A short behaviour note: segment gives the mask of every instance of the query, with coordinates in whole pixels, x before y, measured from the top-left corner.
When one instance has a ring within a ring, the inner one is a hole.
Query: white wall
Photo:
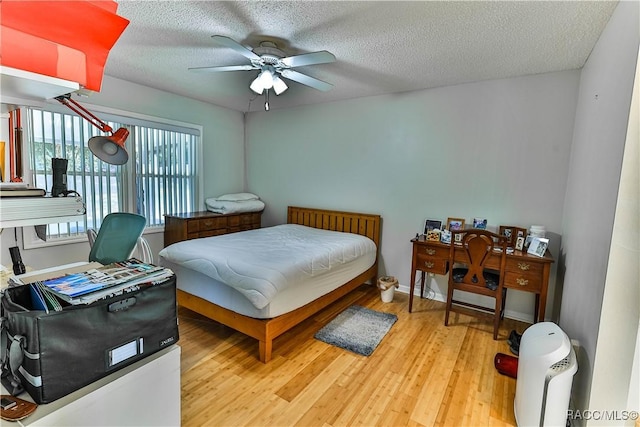
[[[469,221],[476,215],[488,218],[490,227],[502,224],[528,227],[533,224],[544,224],[552,237],[551,251],[557,256],[560,243],[563,202],[578,89],[579,71],[548,74],[490,81],[386,96],[379,96],[249,115],[246,123],[248,189],[263,198],[267,207],[262,221],[268,225],[285,222],[287,204],[382,214],[381,273],[396,275],[404,289],[408,289],[411,263],[411,238],[422,229],[426,218],[445,220],[449,217],[461,217]],[[506,314],[531,320],[533,313],[533,294],[509,291]],[[430,283],[438,295],[446,294],[446,277],[437,277]],[[553,267],[547,314],[552,312],[555,276]]]
[[[640,70],[636,67],[636,76],[627,132],[610,250],[604,291],[593,373],[589,408],[603,408],[620,411],[640,410],[640,402],[638,402],[637,378],[632,382],[634,363],[638,364],[636,350],[640,314],[640,143],[639,123],[640,119],[639,96]],[[633,420],[626,420],[628,426],[633,426]],[[630,400],[631,395],[636,395],[635,402]],[[612,422],[606,425],[620,425]]]
[[[618,189],[639,43],[639,2],[620,2],[581,72],[580,90],[564,208],[562,254],[561,268],[565,270],[560,325],[570,337],[580,342],[579,369],[574,381],[574,402],[577,409],[605,410],[610,408],[591,405],[601,402],[589,402],[590,394],[597,384],[591,384],[599,331]],[[635,341],[634,335],[630,340],[613,343],[616,351],[623,355],[630,351],[633,356]],[[624,310],[606,312],[606,316],[614,316],[613,324],[630,321]],[[601,391],[607,393],[612,391],[608,388]]]
[[[244,190],[244,118],[242,113],[113,78],[105,76],[100,93],[92,94],[89,98],[78,100],[85,106],[93,105],[199,125],[203,127],[202,143],[203,147],[203,181],[202,198],[197,202],[201,204],[205,198],[228,192],[240,191]],[[25,265],[36,269],[78,261],[86,261],[89,251],[89,246],[87,242],[57,246],[53,248],[31,249],[23,250],[21,229],[17,229],[18,233],[18,242]],[[3,265],[11,266],[8,248],[16,245],[14,237],[14,229],[5,229],[0,236],[0,261]],[[146,235],[155,254],[164,246],[162,233]]]
[[[612,410],[640,410],[640,404],[637,399],[638,391],[638,382],[632,383],[632,374],[634,363],[638,363],[636,349],[640,316],[640,143],[639,123],[640,119],[639,96],[640,70],[636,69],[634,92],[627,133],[616,208],[611,246],[608,263],[593,372],[589,408],[606,408]],[[631,392],[637,398],[634,402],[629,401]],[[626,425],[633,426],[633,420],[627,420]],[[619,423],[610,423],[607,425],[619,425]]]

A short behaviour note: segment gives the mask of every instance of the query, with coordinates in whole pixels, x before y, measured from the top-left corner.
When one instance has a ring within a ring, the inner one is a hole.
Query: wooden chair
[[[485,230],[478,229],[452,230],[449,259],[450,273],[449,271],[448,290],[445,319],[445,326],[448,326],[450,311],[454,311],[454,305],[469,307],[483,312],[492,313],[494,318],[494,330],[493,339],[497,339],[499,323],[503,313],[506,290],[503,286],[505,273],[507,238]],[[465,302],[453,299],[455,290],[487,296],[495,299],[495,307],[491,308]],[[462,266],[454,267],[454,258],[457,264]],[[490,261],[490,268],[487,267]]]

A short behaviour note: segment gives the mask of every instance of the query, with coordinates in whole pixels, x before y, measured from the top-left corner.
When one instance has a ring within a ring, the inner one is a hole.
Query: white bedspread
[[[279,292],[307,278],[328,272],[333,266],[344,264],[368,253],[375,253],[377,249],[373,241],[366,237],[354,234],[322,230],[294,224],[287,224],[206,238],[196,239],[175,243],[163,249],[160,253],[160,257],[218,280],[238,290],[258,309],[265,307]]]

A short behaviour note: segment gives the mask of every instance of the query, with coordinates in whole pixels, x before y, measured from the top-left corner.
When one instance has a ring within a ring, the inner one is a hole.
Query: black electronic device
[[[52,158],[53,184],[51,192],[51,197],[67,196],[68,192],[67,187],[67,172],[68,160],[61,158]]]
[[[11,408],[17,405],[17,402],[14,400],[10,399],[6,397],[2,397],[0,401],[0,405],[2,410],[6,410]]]
[[[13,271],[15,275],[23,274],[27,271],[22,261],[20,252],[19,247],[15,246],[9,248],[10,254],[12,260],[13,266]]]

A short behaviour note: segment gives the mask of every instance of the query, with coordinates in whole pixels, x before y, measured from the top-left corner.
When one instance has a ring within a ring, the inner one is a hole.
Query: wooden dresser
[[[165,247],[177,242],[197,238],[207,237],[260,228],[262,211],[258,212],[227,214],[220,214],[207,211],[196,212],[180,214],[165,215],[164,242]]]

